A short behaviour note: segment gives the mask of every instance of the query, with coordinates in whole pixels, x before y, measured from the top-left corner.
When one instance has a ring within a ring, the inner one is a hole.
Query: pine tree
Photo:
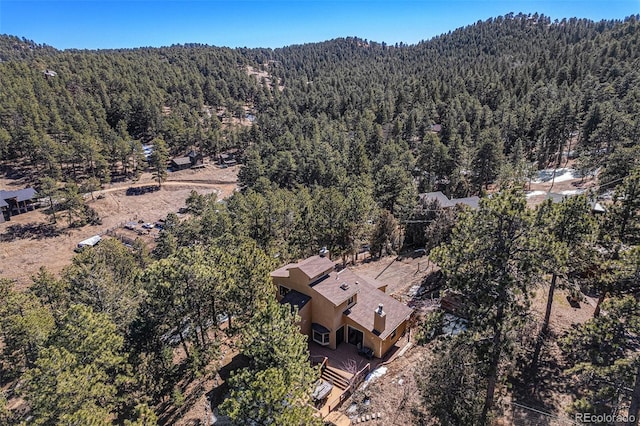
[[[34,424],[109,424],[116,406],[116,398],[124,369],[123,338],[117,334],[115,325],[109,321],[106,315],[94,313],[90,308],[80,305],[74,305],[66,313],[61,322],[60,327],[51,337],[49,346],[40,351],[34,366],[24,376],[25,383],[23,393],[30,406]]]
[[[149,158],[149,163],[150,167],[154,170],[154,175],[157,180],[159,186],[161,186],[162,182],[166,179],[167,175],[168,149],[166,143],[163,139],[159,138],[155,138],[153,141],[153,150]]]
[[[568,197],[560,203],[554,204],[549,200],[538,208],[537,217],[537,223],[546,233],[545,244],[547,248],[545,252],[546,260],[545,264],[551,274],[551,278],[547,298],[545,314],[532,360],[532,367],[535,371],[544,337],[548,331],[555,291],[558,285],[558,279],[575,282],[575,278],[586,274],[585,265],[588,261],[591,252],[590,248],[597,229],[596,223],[591,213],[591,207],[585,196]]]
[[[35,294],[27,292],[20,292],[14,289],[14,284],[11,280],[0,279],[0,329],[3,341],[2,352],[2,361],[8,364],[2,367],[13,373],[20,373],[24,368],[33,366],[41,349],[45,347],[48,340],[55,327],[54,317],[47,307],[42,304]]]
[[[483,409],[478,419],[479,424],[485,425],[495,402],[495,391],[500,379],[500,362],[510,342],[510,333],[519,323],[528,310],[529,295],[540,274],[537,248],[539,244],[532,228],[531,214],[527,209],[524,197],[513,190],[506,190],[489,199],[482,200],[477,211],[466,211],[461,214],[449,244],[436,248],[432,253],[432,260],[442,268],[449,288],[460,293],[465,300],[466,314],[469,319],[469,333],[476,333],[483,342],[477,348],[486,380]]]
[[[640,359],[635,349],[637,345],[637,337],[640,330],[640,306],[633,296],[611,298],[603,304],[607,314],[593,318],[569,331],[560,344],[570,367],[567,372],[577,378],[577,389],[578,397],[571,406],[572,411],[597,414],[608,414],[621,411],[626,402],[630,401],[629,414],[636,417],[628,424],[637,424],[640,399]],[[626,389],[632,389],[631,396]]]
[[[63,208],[67,211],[67,215],[68,225],[71,226],[74,224],[74,217],[79,215],[80,213],[84,211],[84,200],[82,196],[79,192],[79,187],[74,183],[66,184],[63,190]]]
[[[49,202],[49,213],[52,215],[53,223],[57,223],[56,210],[56,206],[54,203],[54,199],[58,196],[59,192],[58,186],[56,181],[49,177],[44,177],[40,179],[38,190],[39,195],[43,198],[47,198]]]
[[[313,384],[317,380],[319,372],[311,366],[308,360],[307,337],[300,333],[297,324],[298,316],[291,312],[290,307],[270,300],[259,309],[243,331],[241,352],[250,358],[250,367],[235,373],[230,380],[231,394],[220,406],[221,411],[230,417],[233,423],[238,425],[265,424],[310,425],[319,423],[309,403]]]
[[[568,197],[563,202],[555,204],[548,204],[540,208],[540,210],[549,209],[547,217],[539,225],[545,226],[552,243],[556,243],[554,247],[550,247],[556,264],[552,266],[553,270],[542,329],[544,333],[548,327],[552,301],[557,279],[563,274],[567,280],[580,275],[584,272],[584,263],[589,255],[589,247],[593,242],[592,238],[597,230],[597,225],[591,213],[591,207],[586,197],[582,196]]]

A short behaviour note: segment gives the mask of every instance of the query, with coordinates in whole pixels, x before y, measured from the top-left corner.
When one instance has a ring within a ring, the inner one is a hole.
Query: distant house
[[[440,133],[442,129],[442,126],[439,124],[434,124],[430,126],[430,131],[433,133]]]
[[[44,71],[44,75],[47,77],[53,77],[57,76],[57,73],[55,71],[49,70],[48,69]]]
[[[553,204],[562,202],[569,197],[579,195],[574,193],[567,194],[557,193],[548,192],[546,195],[546,199],[551,199]],[[591,213],[597,215],[606,213],[606,209],[604,205],[594,200],[590,200],[589,204],[591,208]]]
[[[0,216],[0,222],[4,222],[6,220],[10,220],[11,216],[29,211],[34,209],[34,204],[37,193],[32,187],[19,190],[12,191],[0,190]]]
[[[190,160],[191,163],[191,167],[204,165],[203,164],[203,158],[202,154],[196,151],[192,150],[187,155],[187,156]]]
[[[171,166],[174,171],[187,169],[191,167],[191,159],[188,157],[179,157],[172,159]]]
[[[386,284],[371,278],[360,276],[348,269],[337,271],[334,263],[326,255],[313,256],[299,262],[286,265],[270,274],[277,291],[277,298],[281,304],[288,304],[296,308],[301,319],[300,330],[318,344],[333,349],[342,344],[354,345],[360,350],[368,347],[375,357],[382,358],[407,330],[408,322],[413,310],[385,293]]]
[[[227,152],[229,153],[224,153],[219,155],[218,162],[219,165],[228,167],[233,166],[237,164],[237,153],[235,152]]]
[[[187,169],[192,167],[203,166],[203,155],[193,150],[183,157],[177,157],[172,159],[171,166],[174,171]]]
[[[438,202],[441,208],[445,209],[453,207],[457,205],[465,205],[473,209],[477,209],[479,206],[479,197],[475,196],[463,198],[457,198],[449,199],[446,195],[439,191],[436,192],[422,193],[419,196],[420,202],[425,206],[434,201]]]
[[[191,159],[188,157],[177,157],[172,159],[171,166],[174,171],[187,169],[191,167]]]

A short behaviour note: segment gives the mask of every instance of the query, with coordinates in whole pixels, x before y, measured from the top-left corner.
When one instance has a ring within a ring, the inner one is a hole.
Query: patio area
[[[315,406],[321,418],[325,418],[342,404],[353,392],[365,378],[367,374],[374,370],[379,366],[389,363],[399,355],[409,342],[408,336],[400,339],[388,352],[383,359],[374,358],[370,360],[358,354],[357,347],[345,342],[338,345],[335,351],[314,342],[309,342],[310,359],[317,361],[326,358],[326,366],[321,377],[334,385],[328,397]]]
[[[391,362],[409,342],[409,332],[407,334],[399,339],[396,343],[385,355],[383,359],[374,358],[370,360],[358,354],[356,346],[345,342],[339,344],[335,350],[320,345],[312,341],[309,341],[309,352],[311,357],[327,357],[329,366],[342,371],[348,375],[353,374],[363,369],[369,363],[371,372],[380,365]]]

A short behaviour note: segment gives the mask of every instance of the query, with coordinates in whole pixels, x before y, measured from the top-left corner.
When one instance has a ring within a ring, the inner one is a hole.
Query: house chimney
[[[374,330],[380,333],[384,331],[386,324],[386,314],[383,310],[383,304],[379,304],[378,308],[374,311]]]

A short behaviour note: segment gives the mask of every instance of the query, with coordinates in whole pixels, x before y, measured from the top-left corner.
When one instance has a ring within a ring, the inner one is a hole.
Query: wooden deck
[[[405,351],[401,350],[408,344],[408,338],[401,338],[382,360],[377,358],[369,360],[359,355],[355,346],[344,342],[338,345],[335,350],[319,345],[313,341],[309,341],[309,351],[311,359],[319,360],[326,358],[325,371],[322,378],[329,381],[335,385],[331,392],[321,405],[316,406],[317,414],[323,419],[327,419],[329,415],[343,403],[357,388],[369,372],[381,365],[391,362],[394,358]],[[335,375],[341,376],[344,380],[335,379]]]
[[[408,335],[399,339],[395,344],[382,359],[376,358],[369,360],[358,354],[355,346],[345,342],[339,344],[335,350],[320,345],[312,341],[309,341],[309,352],[311,357],[326,357],[328,360],[328,365],[335,369],[339,369],[347,374],[361,370],[369,363],[372,371],[379,366],[392,361],[401,351],[408,343]]]

